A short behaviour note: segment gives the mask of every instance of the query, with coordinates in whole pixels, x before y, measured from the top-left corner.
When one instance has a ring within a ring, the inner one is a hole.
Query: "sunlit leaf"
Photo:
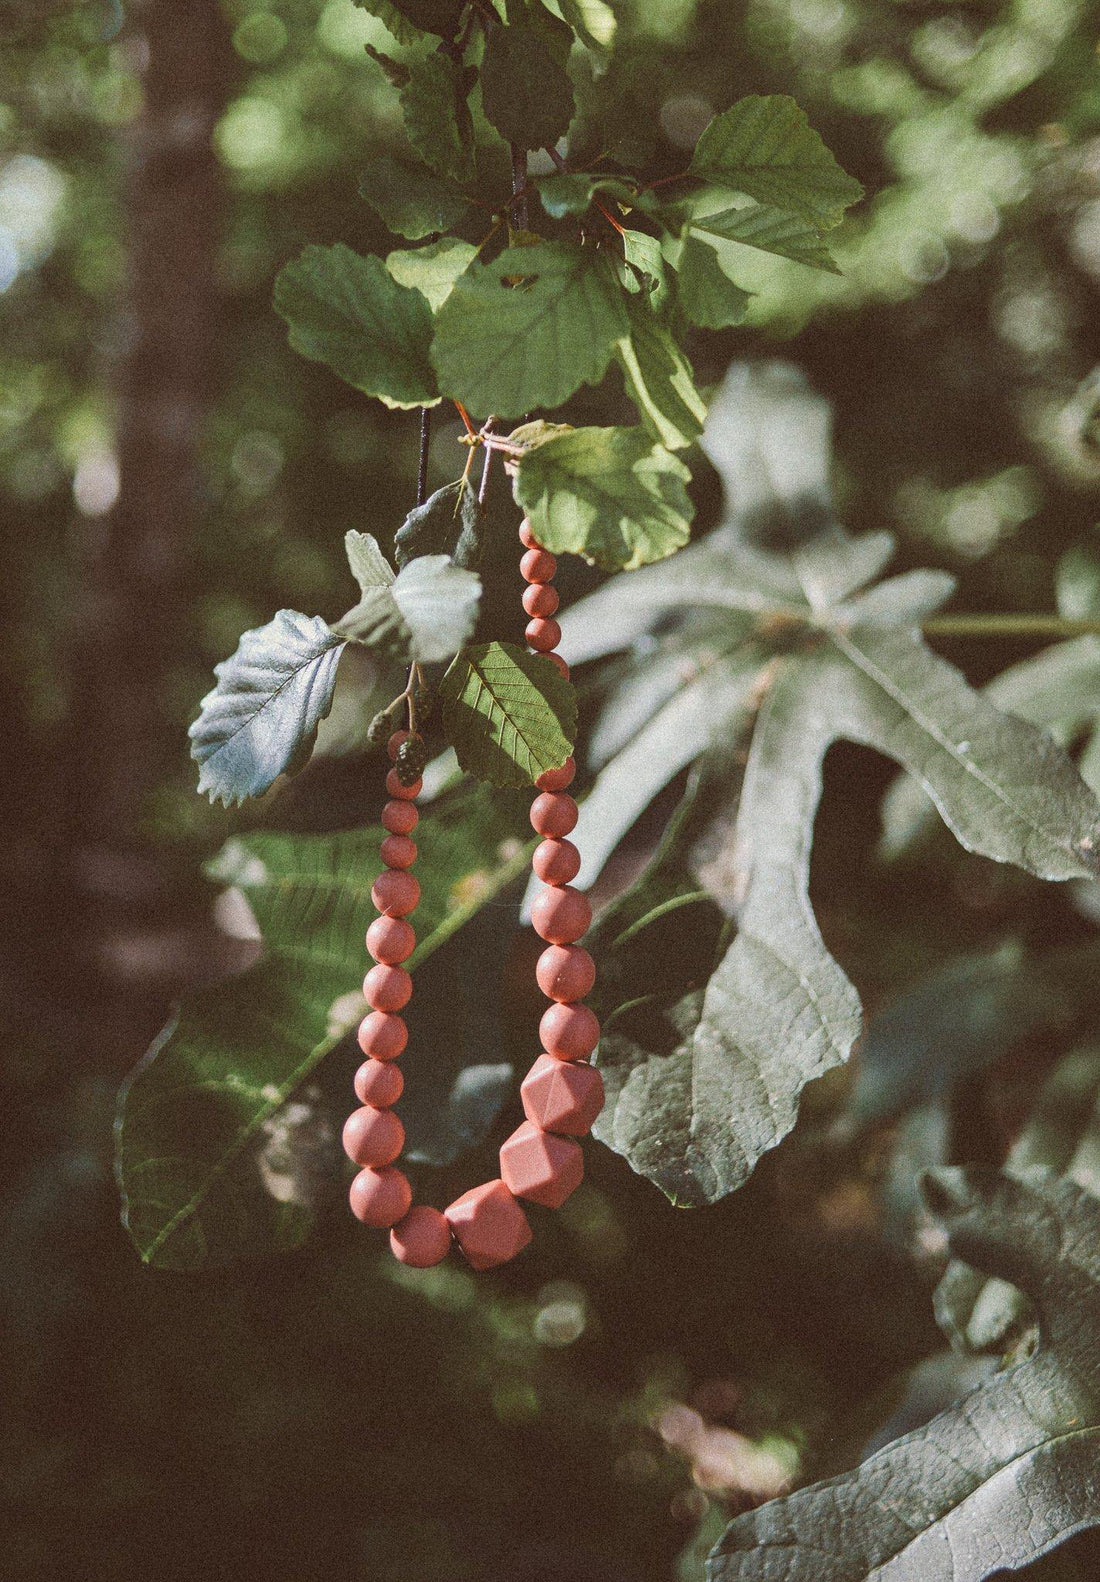
[[[385,261],[389,272],[401,285],[419,290],[424,295],[433,311],[437,312],[450,293],[455,281],[466,269],[476,256],[476,248],[471,244],[452,238],[445,238],[420,248],[391,252]]]
[[[467,648],[455,658],[440,684],[445,733],[464,770],[501,787],[531,785],[544,771],[561,766],[570,753],[576,730],[577,715],[574,689],[544,656],[530,653],[511,644],[494,642]]]
[[[690,364],[669,331],[648,302],[638,297],[627,298],[628,325],[625,332],[615,340],[615,354],[622,368],[627,391],[644,422],[661,444],[671,450],[684,448],[700,436],[707,410],[706,404],[696,387]]]

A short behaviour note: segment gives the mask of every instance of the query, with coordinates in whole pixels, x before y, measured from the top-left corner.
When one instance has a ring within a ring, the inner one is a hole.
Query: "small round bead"
[[[546,583],[551,581],[556,573],[557,563],[553,555],[543,549],[531,548],[523,555],[520,562],[520,573],[528,583]]]
[[[379,1168],[391,1164],[399,1155],[404,1145],[405,1131],[401,1121],[391,1109],[365,1106],[351,1113],[344,1126],[342,1139],[345,1152],[354,1164]]]
[[[576,769],[575,759],[571,755],[559,768],[546,771],[536,779],[535,784],[540,791],[555,793],[563,791],[572,783],[575,777]]]
[[[431,1267],[443,1261],[450,1249],[452,1239],[450,1225],[442,1212],[427,1205],[416,1205],[392,1228],[390,1235],[391,1252],[403,1263],[414,1268]]]
[[[550,652],[545,656],[555,667],[565,680],[569,680],[570,676],[570,670],[569,666],[560,654],[555,652]]]
[[[525,611],[530,617],[546,618],[555,615],[559,605],[559,594],[549,583],[530,584],[524,591],[522,597],[522,604]]]
[[[536,978],[540,988],[547,997],[558,1002],[574,1002],[582,1000],[590,993],[595,981],[595,963],[587,950],[575,945],[550,945],[541,955],[536,967]]]
[[[556,620],[536,618],[528,622],[525,631],[525,637],[529,646],[537,652],[547,653],[556,648],[561,639],[561,628]]]
[[[400,966],[379,964],[369,970],[364,980],[363,993],[367,1001],[374,1009],[386,1012],[400,1011],[410,1001],[412,990],[412,981],[408,972]]]
[[[385,916],[375,920],[367,930],[366,943],[368,951],[375,961],[388,966],[396,966],[408,959],[416,946],[416,935],[411,925],[402,918]]]
[[[382,1108],[393,1105],[400,1098],[404,1085],[404,1079],[399,1067],[395,1064],[372,1058],[364,1062],[357,1071],[354,1082],[355,1093],[362,1104]]]
[[[410,737],[411,732],[406,729],[399,729],[390,735],[387,745],[387,752],[391,761],[395,761],[401,744]]]
[[[522,544],[527,548],[537,548],[541,547],[536,539],[530,523],[528,519],[524,518],[521,522],[519,529],[519,538]]]
[[[371,899],[377,910],[384,915],[394,917],[403,917],[415,910],[420,898],[420,884],[412,874],[392,868],[387,868],[376,878],[371,891]]]
[[[580,854],[576,846],[569,840],[547,840],[542,841],[532,854],[532,868],[536,876],[545,883],[552,886],[567,886],[577,875],[580,868]]]
[[[578,808],[573,798],[565,793],[542,792],[533,802],[530,811],[530,821],[535,832],[545,837],[560,838],[569,834],[574,828],[578,819]]]
[[[591,908],[586,896],[570,886],[546,888],[536,899],[532,907],[531,918],[532,925],[541,938],[552,944],[572,944],[585,933],[591,922]]]
[[[419,778],[410,785],[403,785],[399,778],[395,769],[391,769],[387,774],[385,785],[388,796],[395,799],[409,801],[419,795],[422,788],[422,778]]]
[[[349,1192],[349,1200],[352,1211],[360,1221],[375,1228],[390,1228],[409,1211],[412,1201],[411,1187],[406,1177],[392,1165],[381,1169],[368,1168],[361,1170],[352,1182]]]
[[[540,1021],[540,1035],[545,1051],[557,1058],[568,1061],[585,1059],[590,1056],[599,1041],[600,1025],[594,1013],[586,1005],[556,1003],[547,1008]]]
[[[389,1062],[396,1059],[403,1053],[408,1041],[408,1029],[402,1017],[376,1009],[366,1016],[360,1024],[357,1035],[359,1046],[363,1053],[379,1061]]]
[[[413,804],[407,801],[392,800],[384,805],[381,816],[381,824],[388,832],[398,835],[410,835],[419,822],[419,812]]]
[[[417,844],[407,835],[389,835],[380,844],[380,856],[389,869],[407,870],[416,861],[418,853]]]

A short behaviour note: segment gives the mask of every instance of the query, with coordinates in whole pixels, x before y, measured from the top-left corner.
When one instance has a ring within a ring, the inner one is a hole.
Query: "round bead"
[[[449,1253],[452,1238],[450,1226],[443,1212],[426,1205],[416,1205],[392,1228],[390,1235],[391,1252],[403,1263],[413,1268],[426,1268],[440,1263]]]
[[[385,785],[388,796],[395,799],[408,801],[415,799],[422,789],[422,781],[420,777],[410,785],[405,785],[399,780],[396,769],[391,769],[387,774]]]
[[[412,981],[409,973],[401,966],[378,964],[369,971],[364,979],[363,990],[364,996],[373,1009],[388,1012],[400,1011],[410,1001],[412,990]]]
[[[566,886],[578,875],[580,867],[580,854],[576,846],[568,839],[556,840],[547,839],[542,841],[532,854],[532,868],[536,876],[545,883],[552,886]]]
[[[525,635],[528,645],[537,652],[545,654],[556,648],[561,639],[561,628],[556,620],[536,618],[528,622],[525,631]]]
[[[557,1058],[568,1061],[586,1059],[590,1056],[599,1041],[600,1025],[594,1013],[584,1004],[556,1004],[550,1006],[542,1016],[539,1030],[544,1050]]]
[[[554,1001],[571,1003],[581,1000],[590,993],[595,981],[595,963],[588,951],[576,945],[550,945],[541,955],[536,967],[536,977],[539,987],[546,996]]]
[[[375,1228],[390,1228],[409,1211],[412,1201],[411,1187],[406,1177],[392,1165],[381,1169],[368,1168],[361,1170],[352,1182],[349,1193],[349,1200],[352,1211],[360,1221]]]
[[[559,607],[559,594],[550,584],[531,584],[524,591],[522,597],[523,607],[528,616],[544,618],[553,616]]]
[[[564,793],[542,792],[533,802],[530,811],[530,822],[536,833],[547,837],[560,838],[569,834],[575,827],[578,817],[578,806],[572,797]]]
[[[565,680],[569,680],[570,676],[570,667],[559,653],[553,652],[549,652],[546,656],[555,667]]]
[[[415,910],[420,898],[420,884],[413,875],[388,867],[376,878],[371,891],[371,899],[377,910],[384,915],[395,917],[403,917]]]
[[[547,770],[536,779],[535,784],[540,791],[556,793],[563,791],[572,783],[575,777],[576,769],[575,759],[571,756],[557,769]]]
[[[586,896],[570,886],[546,888],[536,899],[531,910],[531,922],[537,934],[550,944],[572,944],[585,933],[591,922],[591,908]]]
[[[411,733],[408,729],[399,729],[390,735],[387,745],[387,752],[391,761],[395,761],[401,744],[408,739]]]
[[[402,918],[385,916],[375,920],[367,930],[366,943],[368,951],[375,961],[388,966],[396,966],[408,959],[416,946],[416,935],[411,925]]]
[[[554,556],[541,548],[531,548],[523,555],[520,562],[520,571],[523,578],[530,583],[546,583],[551,581],[556,573],[557,563]]]
[[[519,538],[522,544],[527,548],[540,548],[528,518],[524,518],[521,522],[519,529]]]
[[[366,1016],[360,1024],[357,1035],[359,1046],[363,1053],[379,1061],[393,1061],[402,1054],[408,1043],[408,1029],[402,1017],[376,1009]]]
[[[405,1131],[401,1121],[391,1109],[363,1106],[348,1117],[343,1129],[343,1147],[349,1158],[358,1165],[379,1168],[391,1164],[399,1155],[404,1145]]]
[[[410,835],[419,822],[419,812],[413,804],[407,801],[393,800],[384,805],[381,816],[381,824],[388,832],[398,835]]]
[[[404,1085],[404,1079],[398,1065],[371,1058],[364,1062],[357,1071],[354,1083],[355,1093],[362,1104],[382,1108],[393,1105],[400,1098]]]
[[[388,835],[382,842],[380,848],[380,856],[388,868],[404,870],[409,868],[416,860],[418,853],[417,844],[407,835]]]

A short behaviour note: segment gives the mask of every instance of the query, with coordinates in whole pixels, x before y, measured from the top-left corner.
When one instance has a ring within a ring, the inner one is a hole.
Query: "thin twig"
[[[1091,635],[1100,636],[1100,620],[1063,618],[1054,614],[997,612],[995,613],[951,614],[930,618],[922,623],[923,635],[937,637],[1036,637],[1069,638]]]
[[[529,214],[527,198],[527,153],[516,144],[510,144],[512,179],[512,214],[515,230],[526,231],[529,225]]]

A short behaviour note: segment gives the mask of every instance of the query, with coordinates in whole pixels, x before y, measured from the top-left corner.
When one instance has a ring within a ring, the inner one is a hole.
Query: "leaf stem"
[[[922,623],[922,632],[927,637],[1035,637],[1068,638],[1089,635],[1100,635],[1100,619],[1072,619],[1045,613],[1000,613],[950,614],[931,618]]]
[[[529,213],[527,195],[528,178],[527,173],[527,153],[516,144],[510,144],[512,183],[512,216],[515,229],[525,232],[529,227]]]

